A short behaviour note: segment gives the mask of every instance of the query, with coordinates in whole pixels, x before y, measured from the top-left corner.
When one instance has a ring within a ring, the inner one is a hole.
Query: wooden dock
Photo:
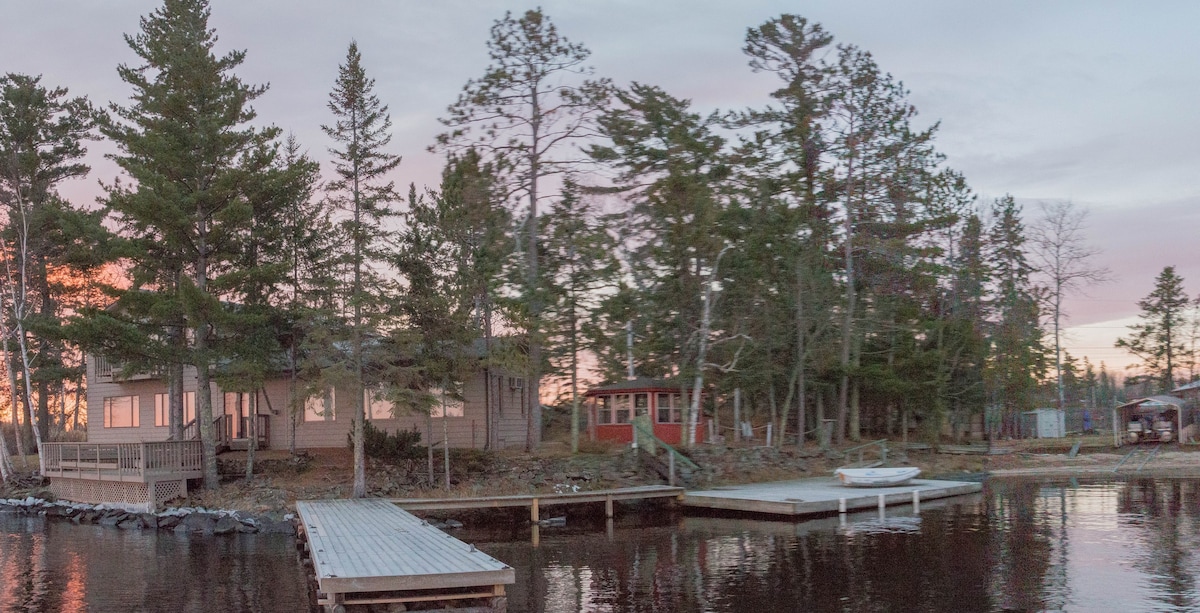
[[[344,611],[347,605],[426,602],[465,603],[495,611],[505,611],[506,605],[504,586],[516,582],[514,569],[478,550],[473,546],[458,540],[382,498],[343,500],[299,501],[296,505],[318,587],[318,603],[330,612]]]
[[[919,504],[919,501],[974,493],[982,490],[982,483],[916,479],[906,485],[893,487],[863,488],[844,487],[834,478],[814,478],[791,481],[739,485],[687,492],[681,501],[684,506],[794,517],[844,512],[903,504]]]
[[[606,517],[612,517],[614,513],[613,502],[622,501],[661,498],[670,498],[681,499],[685,492],[684,488],[653,485],[610,489],[562,493],[453,498],[423,499],[393,499],[392,502],[406,510],[451,510],[520,507],[530,507],[531,521],[536,522],[540,520],[540,508],[546,506],[605,502]]]

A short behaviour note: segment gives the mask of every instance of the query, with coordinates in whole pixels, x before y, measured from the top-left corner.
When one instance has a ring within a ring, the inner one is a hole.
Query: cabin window
[[[641,393],[634,395],[634,399],[635,415],[639,416],[646,415],[649,409],[649,394]]]
[[[373,420],[394,419],[394,404],[390,401],[379,396],[380,390],[364,390],[364,410],[366,419]]]
[[[169,394],[155,394],[155,427],[164,427],[169,426]],[[195,420],[195,406],[196,392],[184,392],[183,397],[184,411],[183,426]]]
[[[598,398],[597,423],[601,425],[605,425],[613,423],[613,413],[612,396],[602,396]]]
[[[631,419],[631,398],[629,394],[622,394],[615,396],[615,423],[622,424],[630,423]]]
[[[433,388],[429,391],[433,394],[435,400],[430,413],[432,418],[452,417],[463,417],[465,410],[464,402],[456,398],[451,394],[440,388]]]
[[[331,421],[335,420],[335,394],[333,389],[328,389],[323,395],[308,398],[305,403],[304,421],[308,422]]]
[[[137,396],[126,396],[110,397],[103,399],[104,423],[104,428],[134,428],[139,427],[139,402]]]

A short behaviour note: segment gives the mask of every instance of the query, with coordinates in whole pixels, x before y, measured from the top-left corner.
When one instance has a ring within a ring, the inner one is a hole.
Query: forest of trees
[[[392,148],[388,105],[374,94],[373,63],[353,42],[330,85],[324,142],[300,143],[254,113],[253,102],[268,91],[237,76],[245,51],[218,52],[206,0],[167,0],[125,38],[138,63],[116,67],[131,93],[126,102],[98,106],[38,77],[9,74],[0,81],[0,203],[3,207],[2,345],[17,452],[80,432],[84,352],[107,355],[131,372],[156,369],[170,380],[172,432],[183,425],[182,372],[191,365],[202,378],[197,406],[202,439],[212,446],[209,376],[227,390],[253,392],[283,367],[301,398],[335,382],[386,396],[399,406],[428,411],[436,388],[454,393],[472,370],[491,363],[529,374],[528,446],[541,439],[541,402],[578,416],[582,380],[621,380],[631,352],[637,376],[672,377],[696,391],[688,420],[739,391],[748,412],[774,423],[779,441],[811,438],[816,424],[833,419],[836,441],[918,430],[934,437],[951,423],[957,432],[986,411],[993,434],[1013,434],[1019,412],[1038,406],[1111,406],[1120,382],[1103,367],[1060,351],[1061,297],[1106,276],[1081,262],[1046,259],[1064,246],[1083,250],[1079,210],[1061,202],[1031,217],[1012,195],[981,202],[937,150],[937,124],[919,121],[906,87],[863,50],[792,14],[748,29],[743,50],[749,69],[774,80],[775,90],[758,107],[706,112],[650,83],[618,84],[592,73],[588,47],[565,36],[540,9],[502,16],[491,29],[488,65],[443,112],[444,132],[428,147],[446,157],[440,185],[396,189],[405,168]],[[55,187],[91,171],[83,162],[88,142],[110,140],[122,176],[106,178],[102,207],[65,201]],[[304,150],[328,149],[331,161],[324,170]],[[364,412],[360,393],[354,440],[361,441]],[[364,487],[357,444],[355,492]]]

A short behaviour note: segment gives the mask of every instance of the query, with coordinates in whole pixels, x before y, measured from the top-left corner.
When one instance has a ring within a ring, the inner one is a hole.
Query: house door
[[[228,392],[224,394],[225,415],[228,422],[232,438],[239,439],[248,437],[247,422],[247,417],[249,414],[249,395],[242,393],[234,393]]]

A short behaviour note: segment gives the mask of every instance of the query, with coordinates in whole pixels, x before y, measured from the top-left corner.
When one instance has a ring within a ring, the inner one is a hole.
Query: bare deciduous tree
[[[1039,202],[1041,217],[1032,227],[1030,243],[1033,263],[1044,283],[1041,295],[1045,309],[1050,317],[1054,337],[1057,408],[1064,406],[1064,392],[1062,372],[1061,326],[1066,314],[1063,309],[1063,301],[1068,294],[1089,286],[1105,282],[1111,278],[1111,273],[1106,267],[1094,265],[1093,258],[1101,252],[1088,244],[1086,234],[1087,209],[1079,207],[1069,201]]]

